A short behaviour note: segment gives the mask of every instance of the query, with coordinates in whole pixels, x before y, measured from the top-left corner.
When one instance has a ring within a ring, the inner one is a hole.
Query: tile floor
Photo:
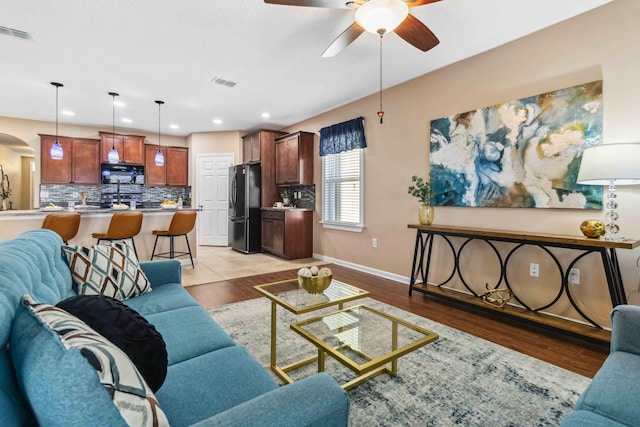
[[[183,264],[182,273],[182,281],[184,286],[190,286],[248,276],[299,268],[312,265],[322,264],[322,261],[312,258],[294,260],[290,261],[262,253],[252,254],[244,254],[233,250],[228,247],[208,246],[198,246],[198,261],[193,269],[190,264]]]

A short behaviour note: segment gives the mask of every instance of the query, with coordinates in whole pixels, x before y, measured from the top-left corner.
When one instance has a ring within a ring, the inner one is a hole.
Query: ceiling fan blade
[[[355,22],[343,32],[340,34],[324,52],[321,57],[332,57],[338,54],[350,44],[358,38],[365,30]]]
[[[292,6],[315,7],[330,8],[349,8],[344,0],[264,0],[264,3],[271,4],[283,5]]]
[[[408,7],[410,8],[419,6],[427,4],[434,3],[439,1],[441,0],[404,0]]]
[[[407,17],[394,31],[400,37],[415,47],[425,52],[431,49],[439,44],[439,39],[419,20],[410,14]]]

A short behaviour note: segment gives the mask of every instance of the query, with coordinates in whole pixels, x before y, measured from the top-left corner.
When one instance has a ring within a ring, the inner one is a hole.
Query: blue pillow
[[[145,426],[169,426],[168,421],[157,400],[133,364],[123,352],[80,320],[61,309],[47,304],[36,304],[26,295],[12,325],[10,350],[19,384],[31,405],[39,424],[48,426],[95,425],[124,426],[128,425]]]

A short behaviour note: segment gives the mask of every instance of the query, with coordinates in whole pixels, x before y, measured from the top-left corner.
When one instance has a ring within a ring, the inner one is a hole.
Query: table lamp
[[[616,235],[619,231],[619,227],[616,223],[619,216],[616,210],[618,206],[616,191],[616,185],[635,185],[640,184],[640,143],[618,143],[598,145],[588,148],[584,151],[577,179],[577,184],[594,185],[608,185],[605,207],[609,210],[605,215],[606,221],[606,240],[617,240]]]

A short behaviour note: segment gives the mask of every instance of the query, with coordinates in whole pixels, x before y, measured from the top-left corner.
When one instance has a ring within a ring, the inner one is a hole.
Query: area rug
[[[590,380],[580,375],[369,298],[365,298],[348,305],[365,304],[414,323],[440,334],[439,340],[399,359],[398,376],[394,378],[384,374],[348,391],[351,402],[350,426],[557,426],[572,409],[577,399]],[[260,298],[210,309],[210,314],[238,344],[244,346],[274,377],[278,383],[283,383],[270,371],[270,301]],[[290,323],[310,316],[296,316],[278,306],[278,365],[281,366],[317,354],[315,348],[288,327]],[[342,384],[354,378],[354,374],[334,360],[327,358],[325,371]],[[313,364],[292,373],[294,379],[312,375],[317,367]]]

